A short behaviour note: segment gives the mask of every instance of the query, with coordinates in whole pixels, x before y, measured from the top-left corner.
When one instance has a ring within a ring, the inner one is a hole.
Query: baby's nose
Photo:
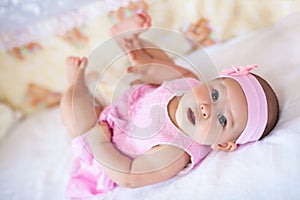
[[[206,119],[210,117],[210,106],[205,104],[201,104],[200,109],[201,107],[201,113],[204,119]]]

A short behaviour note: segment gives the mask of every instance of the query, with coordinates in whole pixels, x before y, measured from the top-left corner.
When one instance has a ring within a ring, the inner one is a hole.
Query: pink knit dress
[[[208,146],[202,145],[197,143],[180,131],[172,122],[168,113],[168,104],[173,97],[180,96],[192,87],[196,86],[200,82],[191,78],[185,79],[178,79],[166,82],[159,86],[148,85],[146,84],[132,87],[115,102],[104,110],[99,117],[99,121],[106,121],[113,130],[112,142],[119,151],[128,157],[135,158],[149,150],[156,145],[169,144],[183,149],[191,156],[191,162],[184,170],[184,172],[190,171],[204,159],[212,149]],[[88,133],[74,139],[72,144],[75,157],[74,165],[70,180],[67,187],[67,199],[88,198],[95,195],[102,194],[113,189],[118,186],[103,171],[99,163],[95,160],[87,142],[87,138]]]

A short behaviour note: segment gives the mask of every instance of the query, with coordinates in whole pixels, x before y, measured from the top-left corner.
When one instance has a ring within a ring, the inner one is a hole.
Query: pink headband
[[[267,123],[268,113],[266,96],[263,89],[261,85],[256,78],[249,72],[254,69],[259,67],[256,65],[249,65],[244,67],[235,67],[222,71],[222,77],[227,77],[232,78],[238,82],[243,90],[246,97],[248,110],[248,120],[246,126],[244,130],[239,137],[236,142],[238,144],[244,144],[249,142],[258,141],[262,135],[265,129]]]

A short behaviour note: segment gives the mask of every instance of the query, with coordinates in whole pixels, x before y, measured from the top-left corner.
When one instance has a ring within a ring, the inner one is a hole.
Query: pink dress
[[[169,117],[167,108],[170,101],[174,96],[179,96],[191,88],[200,83],[196,80],[191,78],[185,79],[178,79],[167,82],[159,86],[147,85],[140,85],[132,87],[120,98],[110,106],[105,109],[101,114],[99,120],[107,122],[113,131],[112,141],[118,150],[129,157],[135,158],[149,150],[156,145],[167,144],[176,146],[185,150],[191,157],[191,163],[184,169],[184,173],[190,170],[200,163],[208,154],[211,150],[210,146],[201,145],[197,143],[183,133],[174,125]],[[78,138],[74,139],[72,144],[75,155],[74,167],[72,173],[71,178],[67,187],[67,199],[84,199],[96,195],[100,195],[113,189],[118,186],[103,172],[101,167],[94,158],[86,140],[88,133]]]

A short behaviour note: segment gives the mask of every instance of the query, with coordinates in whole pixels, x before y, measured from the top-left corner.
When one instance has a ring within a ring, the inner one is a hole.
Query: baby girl
[[[115,25],[111,29],[111,34],[119,44],[128,54],[131,64],[127,72],[139,75],[139,80],[134,82],[130,88],[117,100],[107,107],[100,105],[95,107],[94,99],[89,92],[85,82],[84,72],[88,62],[86,58],[71,57],[67,58],[67,64],[69,87],[64,93],[61,103],[63,121],[68,131],[73,138],[72,145],[75,156],[74,167],[67,188],[67,199],[84,199],[105,193],[119,186],[134,188],[157,183],[171,178],[179,174],[185,174],[201,163],[212,150],[233,151],[241,145],[260,140],[271,132],[278,119],[278,102],[275,94],[269,84],[259,76],[249,72],[258,66],[254,65],[238,67],[224,71],[221,76],[206,83],[200,82],[195,74],[187,69],[176,65],[171,58],[156,46],[139,38],[139,34],[151,26],[151,18],[147,13],[143,12],[134,15]],[[134,28],[133,32],[120,33]]]

